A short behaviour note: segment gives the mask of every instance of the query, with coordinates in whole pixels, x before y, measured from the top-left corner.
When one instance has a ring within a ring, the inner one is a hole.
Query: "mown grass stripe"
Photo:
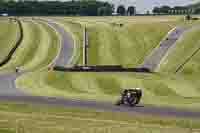
[[[16,22],[19,29],[17,33],[13,33],[16,34],[17,37],[14,39],[16,39],[15,41],[11,39],[13,42],[12,41],[13,45],[11,45],[12,49],[11,47],[9,51],[5,51],[8,52],[5,56],[5,52],[4,55],[3,53],[4,57],[0,63],[0,66],[2,66],[6,64],[7,62],[8,64],[8,62],[12,57],[14,53],[19,46],[23,38],[23,30],[22,25],[20,20],[16,19],[17,20],[12,20],[13,23],[13,21]],[[8,46],[11,46],[9,45],[5,47],[2,48],[7,48],[8,50]]]
[[[8,70],[12,70],[16,68],[16,67],[20,67],[20,69],[27,70],[35,70],[43,68],[51,63],[56,56],[59,48],[59,39],[55,31],[45,24],[39,22],[35,22],[27,20],[29,21],[23,21],[24,35],[24,40],[23,38],[22,43],[19,48],[20,49],[17,49],[14,55],[7,65],[6,63],[6,65],[1,69]]]

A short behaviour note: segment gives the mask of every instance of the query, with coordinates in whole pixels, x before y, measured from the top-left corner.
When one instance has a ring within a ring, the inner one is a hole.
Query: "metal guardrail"
[[[151,73],[151,71],[147,68],[125,68],[121,66],[116,66],[118,65],[114,66],[115,65],[111,66],[113,65],[108,66],[104,65],[106,66],[78,66],[70,67],[56,66],[52,69],[55,71],[71,72],[136,72],[147,73]]]

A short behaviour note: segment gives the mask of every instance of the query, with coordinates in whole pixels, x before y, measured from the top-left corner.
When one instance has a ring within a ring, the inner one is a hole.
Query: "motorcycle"
[[[126,89],[122,92],[121,97],[116,103],[117,106],[118,104],[118,106],[122,104],[127,105],[132,107],[137,105],[137,103],[138,105],[142,96],[142,90],[139,88],[135,88],[133,89]]]

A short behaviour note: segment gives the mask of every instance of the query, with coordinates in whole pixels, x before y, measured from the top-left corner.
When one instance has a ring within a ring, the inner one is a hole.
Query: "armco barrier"
[[[125,68],[121,66],[82,66],[66,67],[60,66],[56,66],[52,69],[55,71],[71,72],[136,72],[147,73],[151,73],[151,71],[147,68]]]
[[[16,19],[12,19],[18,23],[19,29],[20,30],[19,37],[16,43],[16,44],[11,50],[6,57],[1,63],[0,61],[0,66],[2,66],[6,64],[7,62],[8,64],[8,62],[12,57],[14,53],[21,43],[23,38],[23,29],[22,24],[20,20],[15,18]]]

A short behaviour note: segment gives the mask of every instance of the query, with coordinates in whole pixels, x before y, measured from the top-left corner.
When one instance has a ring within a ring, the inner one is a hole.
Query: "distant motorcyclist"
[[[131,106],[135,106],[137,103],[138,105],[142,96],[142,89],[140,88],[132,88],[130,89],[124,89],[122,93],[121,94],[121,99],[117,101],[116,105],[125,104],[127,104]]]

